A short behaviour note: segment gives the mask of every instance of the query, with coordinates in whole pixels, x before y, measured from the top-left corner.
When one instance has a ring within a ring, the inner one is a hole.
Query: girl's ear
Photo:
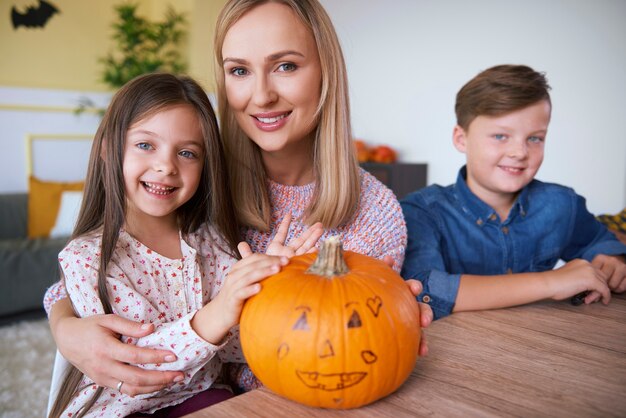
[[[459,152],[464,153],[466,152],[466,144],[467,136],[465,131],[460,125],[456,125],[453,130],[453,143],[455,147]]]

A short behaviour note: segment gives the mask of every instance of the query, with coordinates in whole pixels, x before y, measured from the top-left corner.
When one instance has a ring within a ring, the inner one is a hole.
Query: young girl
[[[236,332],[230,330],[238,323],[243,301],[260,290],[259,280],[276,272],[287,262],[286,258],[255,254],[235,263],[238,229],[224,181],[224,165],[215,116],[205,93],[192,79],[165,74],[152,74],[133,79],[115,95],[96,134],[90,159],[83,203],[72,239],[59,256],[67,290],[77,315],[82,317],[112,313],[154,326],[155,332],[143,338],[120,337],[124,343],[145,347],[168,348],[177,358],[167,365],[143,365],[155,369],[183,370],[184,374],[178,382],[158,392],[134,398],[123,393],[124,382],[120,381],[114,388],[100,387],[74,368],[62,386],[51,416],[126,416],[138,412],[152,413],[160,409],[158,416],[177,416],[232,396],[219,382],[222,361],[243,361]]]
[[[317,0],[229,0],[224,7],[216,25],[215,46],[218,89],[222,134],[231,181],[231,190],[238,219],[245,229],[245,239],[255,252],[265,252],[281,220],[290,213],[294,219],[286,235],[288,242],[318,220],[325,228],[323,239],[330,235],[340,235],[346,249],[381,259],[387,257],[399,272],[403,262],[406,240],[406,228],[399,203],[391,191],[367,172],[359,168],[352,143],[347,76],[341,48],[330,18]],[[98,317],[91,322],[74,318],[63,300],[65,296],[62,286],[56,285],[47,292],[47,302],[52,332],[62,353],[96,381],[104,384],[133,377],[132,394],[155,390],[176,377],[174,373],[153,374],[124,363],[167,361],[167,352],[124,348],[118,343],[114,352],[103,352],[101,343],[88,347],[73,345],[84,332],[93,337],[93,341],[111,341],[112,332],[138,336],[151,332],[116,317]],[[259,384],[245,368],[237,379],[246,390]],[[422,305],[422,327],[430,323],[432,313],[428,305]],[[421,285],[416,281],[407,281],[415,295],[421,292]],[[97,355],[102,361],[91,360]],[[420,352],[427,353],[424,344]]]

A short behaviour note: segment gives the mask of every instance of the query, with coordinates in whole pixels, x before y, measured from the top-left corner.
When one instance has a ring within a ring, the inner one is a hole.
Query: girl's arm
[[[610,291],[607,285],[607,277],[600,269],[596,268],[586,261],[581,259],[577,259],[567,263],[559,269],[536,273],[523,273],[508,275],[481,276],[477,275],[461,275],[459,288],[453,312],[502,308],[520,305],[546,299],[563,300],[585,291],[591,291],[585,298],[585,303],[591,303],[600,299],[606,304],[610,301]]]

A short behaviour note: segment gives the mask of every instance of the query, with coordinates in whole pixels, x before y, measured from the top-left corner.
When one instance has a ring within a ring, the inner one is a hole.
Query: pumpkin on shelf
[[[364,141],[360,140],[356,139],[358,140],[353,140],[353,142],[356,148],[357,158],[357,159],[359,163],[368,162],[370,157],[370,151],[368,146]]]
[[[370,150],[370,161],[380,163],[392,163],[396,161],[397,157],[396,153],[391,147],[384,145],[379,145]]]
[[[411,373],[417,360],[421,335],[419,306],[415,298],[400,276],[383,262],[367,256],[344,250],[338,237],[332,237],[322,243],[319,254],[309,254],[293,257],[281,271],[262,282],[262,290],[245,303],[240,320],[240,334],[243,353],[252,371],[266,387],[286,398],[314,407],[345,409],[363,406],[388,395],[398,389]]]

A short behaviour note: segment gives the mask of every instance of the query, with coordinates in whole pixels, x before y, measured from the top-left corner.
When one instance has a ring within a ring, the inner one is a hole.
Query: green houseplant
[[[138,3],[124,3],[114,7],[117,17],[112,26],[113,30],[112,39],[116,45],[115,49],[99,60],[102,66],[101,80],[114,90],[119,88],[135,77],[147,73],[158,71],[165,71],[175,73],[180,73],[186,71],[186,63],[180,52],[180,46],[186,35],[187,27],[187,22],[184,15],[176,12],[173,8],[169,7],[163,21],[151,21],[137,14]],[[89,98],[81,98],[76,113],[81,113],[90,109],[96,109],[94,104]],[[99,109],[99,113],[105,112]]]

